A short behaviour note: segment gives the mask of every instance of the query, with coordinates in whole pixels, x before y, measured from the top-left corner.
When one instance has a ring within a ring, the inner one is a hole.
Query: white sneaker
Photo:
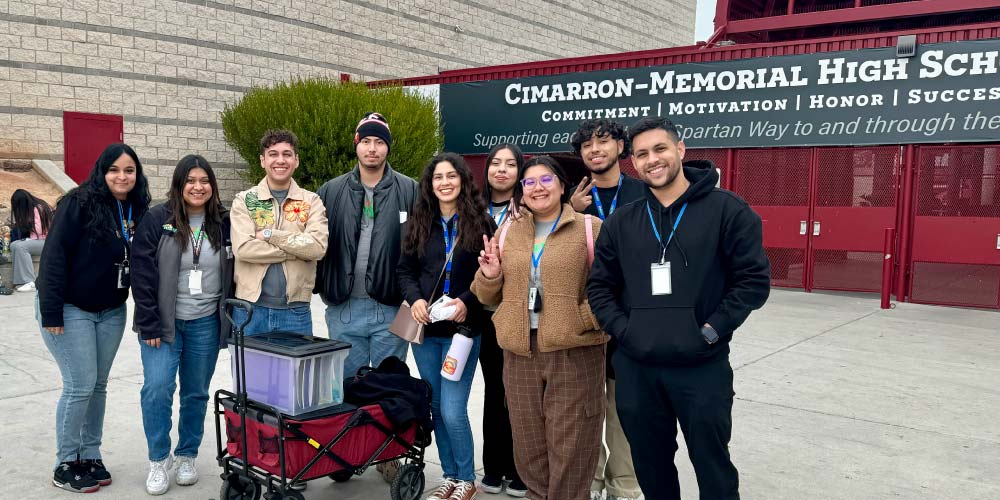
[[[604,491],[605,490],[591,490],[590,493],[590,500],[605,500]]]
[[[146,482],[146,490],[149,495],[161,495],[167,492],[170,483],[169,474],[169,470],[172,468],[173,462],[172,456],[168,455],[166,459],[159,461],[151,461],[149,471]]]
[[[199,476],[195,464],[196,457],[176,456],[177,464],[177,469],[175,475],[175,480],[178,485],[185,486],[192,485],[198,482]]]
[[[36,291],[36,287],[34,282],[29,282],[14,288],[18,292],[32,292]]]

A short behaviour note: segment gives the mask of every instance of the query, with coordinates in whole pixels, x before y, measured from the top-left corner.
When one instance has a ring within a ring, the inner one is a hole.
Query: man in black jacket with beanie
[[[354,138],[359,163],[353,170],[325,183],[317,192],[326,207],[329,224],[329,242],[326,255],[317,266],[316,291],[327,305],[326,321],[331,338],[348,342],[352,345],[344,366],[344,378],[351,378],[361,366],[377,366],[386,358],[393,355],[405,361],[408,344],[388,331],[402,301],[401,291],[397,283],[396,270],[401,250],[401,233],[416,198],[417,182],[392,169],[387,160],[392,140],[388,122],[380,113],[367,113],[357,125]]]
[[[618,209],[616,216],[607,220],[598,239],[588,289],[589,305],[605,331],[618,341],[619,348],[612,360],[617,379],[616,406],[631,449],[638,482],[647,500],[680,500],[679,484],[673,458],[676,451],[676,429],[679,422],[696,473],[702,500],[738,500],[738,473],[730,458],[728,448],[732,428],[733,374],[728,358],[731,336],[753,310],[762,306],[769,295],[770,269],[763,247],[760,218],[735,194],[715,187],[719,176],[710,162],[682,162],[685,146],[672,122],[662,118],[644,118],[629,129],[634,167],[647,186],[645,198]]]

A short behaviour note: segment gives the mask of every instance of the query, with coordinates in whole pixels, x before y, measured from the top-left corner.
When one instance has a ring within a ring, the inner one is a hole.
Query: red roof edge
[[[794,41],[708,47],[698,45],[579,57],[443,71],[437,75],[422,76],[369,82],[372,87],[391,85],[412,86],[516,78],[577,72],[697,62],[721,61],[739,59],[848,50],[894,46],[899,35],[916,34],[918,44],[965,40],[1000,38],[1000,22],[986,23],[877,33]]]

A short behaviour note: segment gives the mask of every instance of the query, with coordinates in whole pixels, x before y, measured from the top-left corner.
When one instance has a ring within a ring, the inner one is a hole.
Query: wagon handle
[[[251,321],[253,313],[252,306],[249,302],[239,299],[226,299],[225,302],[227,306],[232,306],[233,310],[238,307],[246,311],[247,315],[245,321],[241,324],[237,326],[230,312],[230,307],[225,307],[225,314],[230,323],[234,325],[238,333],[242,335],[244,328]]]

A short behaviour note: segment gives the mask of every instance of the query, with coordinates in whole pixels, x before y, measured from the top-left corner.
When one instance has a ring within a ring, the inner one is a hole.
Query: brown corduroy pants
[[[528,498],[535,500],[589,500],[590,487],[600,453],[602,425],[605,411],[604,385],[605,377],[605,345],[573,348],[549,353],[538,353],[536,338],[531,338],[532,357],[519,356],[505,351],[503,375],[514,443],[514,456],[518,473],[528,489]]]

